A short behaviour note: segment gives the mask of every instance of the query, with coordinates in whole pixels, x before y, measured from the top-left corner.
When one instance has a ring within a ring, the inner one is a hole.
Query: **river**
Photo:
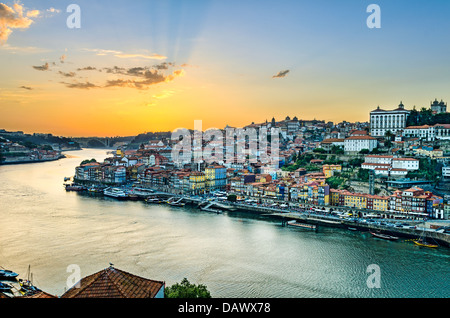
[[[407,298],[450,297],[450,249],[442,247],[436,250],[419,247],[409,242],[394,242],[373,238],[370,234],[322,227],[316,232],[281,226],[279,222],[249,213],[229,212],[219,215],[192,208],[181,208],[91,196],[63,190],[63,178],[74,174],[74,169],[82,160],[95,158],[101,162],[107,155],[105,150],[85,149],[80,151],[66,152],[67,158],[51,162],[0,166],[0,266],[14,271],[25,277],[30,264],[34,285],[49,293],[60,297],[68,287],[67,282],[72,272],[67,271],[72,263],[80,267],[82,277],[92,274],[113,264],[116,268],[150,279],[165,281],[167,286],[180,282],[185,276],[192,283],[206,285],[213,297],[237,298],[376,298],[380,297]],[[368,271],[373,264],[379,271]]]

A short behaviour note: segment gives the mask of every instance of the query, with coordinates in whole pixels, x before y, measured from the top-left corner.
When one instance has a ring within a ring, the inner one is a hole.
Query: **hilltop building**
[[[400,102],[399,106],[393,110],[385,110],[380,108],[379,106],[374,110],[370,112],[370,135],[374,137],[384,137],[387,131],[389,131],[394,134],[398,133],[398,132],[403,130],[406,126],[406,122],[409,115],[410,111],[406,110],[402,102]]]

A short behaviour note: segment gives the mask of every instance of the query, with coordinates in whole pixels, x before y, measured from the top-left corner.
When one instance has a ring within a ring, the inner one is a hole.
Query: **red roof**
[[[369,136],[365,135],[367,136],[351,136],[345,139],[348,140],[376,140],[376,138]]]
[[[140,277],[123,271],[110,266],[110,267],[83,278],[79,283],[79,288],[75,285],[60,297],[65,298],[154,298],[157,294],[165,285],[165,283],[161,281],[156,281]]]

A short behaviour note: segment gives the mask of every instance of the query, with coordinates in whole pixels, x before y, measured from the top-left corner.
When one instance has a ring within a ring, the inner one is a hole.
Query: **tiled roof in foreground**
[[[165,282],[152,280],[140,277],[115,268],[112,266],[88,276],[82,278],[79,284],[79,289],[76,285],[63,294],[60,298],[154,298],[161,289],[165,286]]]

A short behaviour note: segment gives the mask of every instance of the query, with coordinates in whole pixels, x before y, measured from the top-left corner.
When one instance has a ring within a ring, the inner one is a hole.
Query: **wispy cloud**
[[[86,67],[76,69],[79,71],[90,71],[97,70],[97,69],[96,67],[88,66]]]
[[[88,52],[92,52],[99,56],[103,56],[110,55],[114,56],[118,58],[125,59],[133,58],[136,59],[143,59],[162,60],[167,59],[167,57],[156,53],[150,54],[127,53],[120,51],[116,50],[98,49],[94,49],[84,48],[80,50],[83,51]]]
[[[32,46],[24,47],[12,46],[7,43],[4,43],[6,44],[0,46],[0,50],[7,51],[14,54],[18,53],[23,54],[32,54],[49,52],[51,50],[37,47],[30,47]]]
[[[62,82],[60,83],[67,85],[65,86],[69,88],[84,89],[98,88],[100,87],[94,84],[89,82],[79,83],[68,83]]]
[[[27,90],[31,90],[34,88],[27,86],[20,86],[19,88],[25,89]]]
[[[45,63],[44,65],[40,66],[31,66],[35,69],[41,71],[45,71],[49,70],[49,63]]]
[[[72,72],[68,72],[68,73],[60,71],[58,71],[59,74],[65,77],[75,77],[76,73]]]
[[[284,70],[279,72],[275,75],[271,77],[273,78],[282,78],[286,76],[290,71],[291,70]]]
[[[120,54],[116,54],[115,56],[119,58],[134,58],[151,59],[162,60],[167,59],[167,57],[162,55],[157,54],[155,53],[151,55],[137,54],[126,54],[122,53]]]

